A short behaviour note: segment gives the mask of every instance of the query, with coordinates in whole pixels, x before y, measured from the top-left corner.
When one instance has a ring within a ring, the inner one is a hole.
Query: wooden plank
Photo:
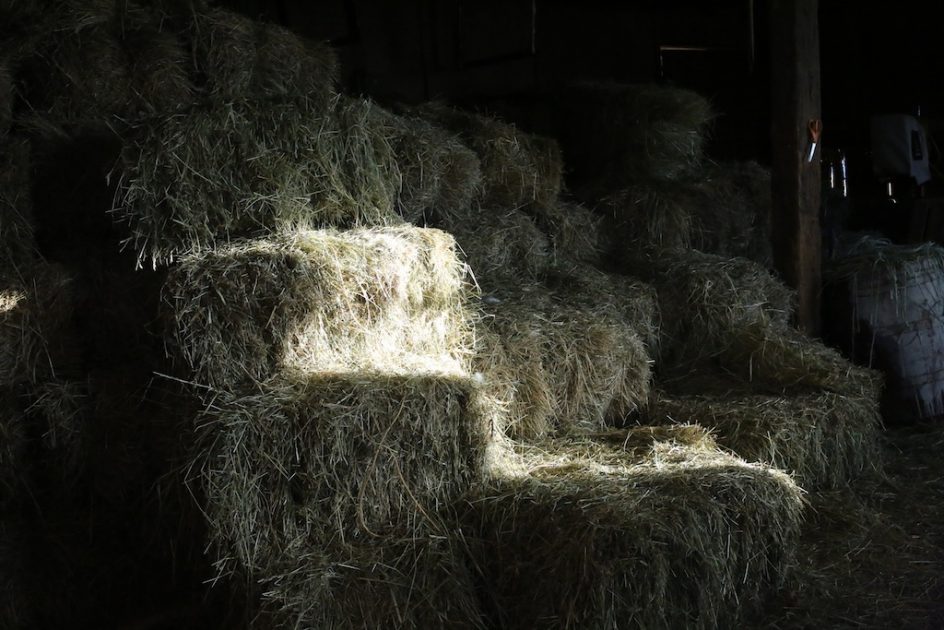
[[[775,266],[785,281],[798,291],[797,326],[811,334],[818,334],[820,324],[821,253],[820,209],[821,181],[820,163],[821,145],[817,150],[812,163],[808,162],[809,141],[808,122],[821,117],[820,68],[818,14],[818,0],[769,0],[772,107],[772,183],[773,201],[771,223]]]

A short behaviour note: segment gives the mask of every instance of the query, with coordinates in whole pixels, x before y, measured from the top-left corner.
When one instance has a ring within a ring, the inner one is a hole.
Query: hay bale
[[[402,178],[402,185],[397,205],[398,211],[407,221],[418,224],[440,225],[444,222],[456,224],[472,212],[473,200],[481,195],[482,185],[481,165],[478,156],[454,135],[418,117],[409,115],[400,116],[387,112],[382,112],[390,127],[390,141]]]
[[[661,360],[668,363],[684,363],[716,355],[732,343],[745,327],[755,321],[761,328],[769,323],[785,324],[793,310],[794,293],[759,264],[743,259],[729,259],[696,251],[654,250],[642,258],[635,252],[625,252],[624,269],[653,285],[658,293],[661,312],[677,314],[663,321],[661,341]]]
[[[706,165],[701,183],[710,203],[700,208],[699,220],[702,226],[700,238],[695,244],[696,248],[726,256],[743,257],[768,267],[772,267],[771,222],[772,201],[770,170],[753,161],[738,162],[724,162]]]
[[[653,180],[634,183],[606,196],[601,199],[601,210],[613,218],[611,225],[619,235],[619,242],[613,245],[621,251],[627,248],[636,250],[648,247],[655,247],[665,250],[686,250],[693,246],[697,226],[693,210],[695,191],[693,187],[673,182]]]
[[[492,291],[483,298],[481,319],[478,327],[475,369],[483,374],[488,392],[501,409],[501,429],[518,438],[531,439],[554,433],[599,429],[611,418],[623,418],[647,400],[650,382],[650,360],[643,342],[622,316],[604,303],[585,303],[577,296],[553,293],[543,285],[514,283]]]
[[[247,396],[225,396],[209,410],[202,422],[203,437],[194,469],[200,471],[210,536],[221,572],[239,568],[258,580],[282,574],[280,567],[300,550],[317,551],[331,545],[357,544],[378,537],[391,540],[404,536],[411,538],[429,531],[438,510],[446,508],[464,492],[480,473],[487,428],[470,410],[469,401],[477,386],[472,379],[460,373],[417,373],[398,375],[362,371],[343,374],[327,372],[296,376],[261,387],[259,393]]]
[[[3,275],[9,275],[18,271],[26,273],[36,257],[32,211],[30,171],[30,143],[20,140],[0,143],[0,261],[5,269]]]
[[[524,212],[516,210],[491,209],[482,207],[456,220],[444,220],[437,225],[452,234],[477,280],[486,286],[506,279],[534,279],[540,276],[550,262],[549,243],[545,235]]]
[[[340,549],[299,549],[297,557],[286,553],[286,565],[279,575],[268,578],[263,583],[263,616],[256,620],[259,627],[344,629],[393,627],[420,630],[431,628],[473,629],[483,627],[478,601],[471,575],[455,542],[447,536],[428,536],[407,541],[379,541]]]
[[[495,625],[506,628],[593,628],[736,627],[740,615],[763,604],[764,597],[780,583],[792,560],[803,507],[802,492],[785,473],[760,465],[750,464],[718,450],[700,428],[691,428],[618,431],[599,436],[551,440],[531,446],[516,444],[503,462],[490,468],[490,481],[469,500],[464,521],[483,575],[482,581]]]
[[[557,201],[550,203],[535,203],[528,207],[528,212],[537,224],[548,236],[551,244],[552,253],[554,260],[571,260],[599,264],[602,260],[602,255],[607,248],[605,236],[601,234],[603,217],[577,202]]]
[[[50,376],[54,376],[61,364],[70,362],[62,358],[69,353],[68,327],[72,312],[70,280],[60,268],[49,265],[45,265],[33,270],[34,276],[30,278],[19,277],[0,279],[0,347],[0,387],[13,387],[23,384],[36,383]]]
[[[524,133],[516,129],[514,125],[482,115],[450,107],[441,103],[425,103],[411,112],[454,133],[474,151],[480,159],[483,184],[481,205],[508,209],[521,207],[535,202],[549,203],[556,199],[562,187],[563,160],[556,142],[548,138]]]
[[[42,427],[41,440],[44,449],[50,456],[63,484],[68,485],[74,483],[84,471],[86,448],[84,442],[89,436],[86,426],[88,393],[87,384],[54,379],[31,388],[30,395],[31,401],[26,411],[30,420],[36,425]]]
[[[13,120],[14,99],[13,76],[10,65],[10,61],[0,56],[0,140],[4,140],[8,134]]]
[[[259,22],[222,8],[195,11],[190,34],[196,71],[205,81],[204,89],[214,102],[292,98],[306,100],[315,112],[326,108],[336,93],[335,88],[338,81],[339,66],[335,51],[326,43],[307,40],[278,25]]]
[[[0,392],[0,510],[6,510],[10,504],[15,503],[23,497],[29,481],[29,469],[27,457],[29,444],[28,427],[23,411],[14,393],[3,388]],[[0,569],[0,576],[4,575],[2,569]],[[0,538],[0,547],[4,543]]]
[[[709,103],[705,98],[689,90],[665,86],[586,82],[574,85],[566,91],[558,101],[558,136],[576,181],[582,185],[598,189],[612,189],[633,181],[678,180],[700,166],[710,123],[714,116]]]
[[[344,100],[328,116],[314,114],[294,103],[237,104],[227,103],[177,116],[155,119],[138,125],[126,141],[121,160],[121,180],[116,198],[115,216],[131,223],[131,243],[142,261],[149,258],[155,264],[167,263],[185,252],[204,249],[234,237],[266,233],[281,226],[313,227],[399,224],[394,206],[401,180],[389,141],[371,122],[373,105],[367,101]]]
[[[653,397],[653,403],[646,415],[646,421],[658,424],[668,422],[696,423],[712,430],[721,445],[748,461],[763,463],[788,472],[805,488],[844,487],[851,481],[868,473],[882,470],[877,431],[881,424],[877,400],[830,392],[809,390],[774,395],[752,392],[736,386],[733,390],[729,388],[700,391],[696,394],[665,392]]]
[[[9,630],[23,630],[34,627],[33,604],[28,594],[27,574],[30,560],[29,556],[28,525],[20,515],[6,511],[0,517],[0,627]]]
[[[471,322],[465,305],[471,288],[466,282],[466,268],[457,258],[452,237],[442,231],[412,227],[334,231],[298,231],[269,239],[236,243],[227,248],[186,257],[170,273],[165,290],[176,323],[171,333],[177,350],[195,370],[198,381],[228,391],[247,381],[263,381],[282,371],[351,373],[362,370],[396,371],[462,369],[471,347]]]

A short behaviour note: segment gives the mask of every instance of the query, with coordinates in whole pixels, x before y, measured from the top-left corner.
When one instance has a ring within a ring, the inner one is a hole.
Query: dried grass
[[[514,279],[534,280],[540,276],[550,262],[550,245],[544,233],[538,228],[527,214],[515,209],[491,209],[482,207],[454,220],[446,220],[437,224],[443,229],[453,234],[460,249],[478,281],[486,287],[497,282]]]
[[[9,276],[18,272],[26,273],[36,257],[32,218],[32,202],[30,188],[30,144],[24,141],[11,141],[0,144],[0,262],[4,268],[1,276]]]
[[[483,206],[501,208],[517,208],[533,203],[550,203],[556,199],[562,187],[563,160],[556,142],[548,138],[524,133],[518,130],[511,124],[483,115],[457,109],[441,103],[427,103],[416,108],[411,112],[457,135],[479,156],[484,190],[480,201]]]
[[[28,525],[18,514],[5,511],[0,517],[0,626],[7,630],[25,630],[33,626],[32,602],[26,588],[26,577],[30,560],[29,556]]]
[[[472,212],[473,202],[482,193],[482,172],[478,156],[454,135],[416,116],[406,115],[400,116],[387,112],[382,112],[390,127],[390,140],[402,178],[402,186],[398,202],[398,211],[407,221],[418,224],[428,223],[439,226],[447,223],[458,224]]]
[[[29,469],[27,457],[28,441],[27,425],[21,406],[14,393],[4,388],[0,393],[0,510],[6,510],[10,504],[17,502],[23,496],[24,484],[29,478]],[[0,537],[0,550],[4,542]],[[2,569],[0,569],[0,576],[4,575]],[[0,558],[0,566],[4,563]],[[4,552],[0,551],[1,559]]]
[[[199,382],[228,390],[248,381],[263,381],[282,371],[344,373],[365,370],[408,372],[412,370],[463,370],[472,346],[471,320],[465,304],[473,287],[467,284],[466,267],[457,259],[453,238],[442,231],[412,227],[339,231],[297,231],[268,239],[235,243],[227,248],[186,257],[171,272],[164,292],[176,321],[172,335],[178,353],[193,367]]]
[[[86,384],[54,379],[40,384],[30,390],[31,401],[26,411],[29,420],[42,428],[42,445],[44,450],[48,452],[59,474],[59,482],[66,486],[73,485],[84,471],[86,446],[83,442],[89,438],[89,432],[86,425],[89,420],[87,406],[88,394]]]
[[[607,419],[625,417],[648,399],[650,380],[650,359],[642,340],[620,312],[603,302],[588,303],[577,293],[553,293],[544,285],[511,283],[494,289],[484,297],[477,335],[476,370],[484,375],[487,391],[498,407],[501,429],[517,438],[532,439],[553,433],[602,428]]]
[[[802,390],[771,395],[753,392],[734,382],[724,388],[698,388],[697,393],[689,393],[672,390],[680,387],[678,383],[654,397],[645,421],[657,424],[668,422],[695,423],[713,430],[721,445],[748,461],[763,463],[789,472],[805,488],[840,488],[859,478],[880,472],[882,467],[878,439],[881,422],[877,400],[826,391]]]
[[[768,271],[756,263],[743,259],[729,259],[692,250],[654,250],[645,255],[630,251],[626,252],[623,268],[654,286],[658,294],[661,313],[677,314],[663,321],[662,360],[671,364],[690,362],[716,355],[739,338],[745,327],[756,322],[759,330],[770,324],[784,324],[792,314],[794,297],[792,292]]]
[[[559,138],[577,182],[592,188],[613,190],[633,181],[676,180],[686,176],[701,165],[706,138],[714,115],[707,100],[693,91],[665,86],[588,82],[572,86],[559,102]]]
[[[401,222],[393,210],[401,179],[388,138],[376,131],[370,101],[344,100],[328,115],[314,114],[298,103],[226,104],[150,121],[137,127],[122,151],[120,187],[115,202],[115,216],[131,223],[131,244],[141,259],[158,264],[170,262],[184,252],[205,249],[235,237],[263,234],[280,227],[351,227],[359,225],[386,225]]]
[[[802,492],[785,473],[720,453],[700,427],[641,429],[543,442],[532,446],[515,444],[490,469],[490,482],[469,499],[464,525],[480,563],[483,588],[495,625],[508,628],[577,628],[736,627],[740,615],[763,604],[765,596],[780,584],[791,564],[804,504]]]
[[[542,204],[536,203],[528,207],[527,211],[542,230],[549,237],[554,260],[570,260],[598,264],[602,263],[602,254],[606,251],[605,236],[601,234],[603,217],[579,203],[558,200],[551,203]]]
[[[286,564],[279,575],[266,579],[263,585],[263,615],[256,620],[256,627],[345,629],[391,627],[420,630],[431,628],[483,628],[479,606],[471,575],[455,542],[448,537],[436,535],[410,540],[387,540],[339,549],[303,549],[297,555],[287,554]]]
[[[316,551],[335,545],[353,545],[420,536],[438,524],[436,514],[457,499],[480,474],[487,429],[468,404],[477,385],[460,373],[416,373],[401,375],[363,372],[344,374],[319,373],[268,383],[255,395],[223,397],[208,411],[202,422],[202,443],[194,467],[206,496],[205,512],[220,572],[241,569],[256,580],[282,575],[285,563],[296,560],[299,550]]]
[[[13,76],[10,61],[0,56],[0,141],[4,140],[8,134],[13,120],[14,99],[15,95],[13,84]]]
[[[212,101],[223,103],[248,100],[293,99],[304,99],[314,111],[319,111],[329,106],[334,95],[339,73],[338,60],[332,48],[325,43],[309,41],[278,25],[261,23],[233,12],[218,8],[196,12],[190,33],[196,70],[205,82],[205,88]]]

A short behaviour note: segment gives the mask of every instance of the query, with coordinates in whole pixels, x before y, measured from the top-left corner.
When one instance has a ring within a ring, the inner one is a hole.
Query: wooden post
[[[798,292],[797,326],[811,334],[818,334],[820,323],[821,254],[820,208],[821,186],[820,158],[822,146],[818,146],[812,162],[808,162],[809,144],[808,123],[821,117],[820,66],[818,16],[818,0],[770,0],[771,83],[772,89],[772,243],[775,266],[785,281]]]

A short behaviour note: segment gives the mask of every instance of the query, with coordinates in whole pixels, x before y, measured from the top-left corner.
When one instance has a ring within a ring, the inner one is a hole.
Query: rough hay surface
[[[791,563],[804,503],[801,491],[785,473],[721,453],[699,427],[618,431],[599,436],[551,440],[532,446],[516,444],[500,463],[489,466],[490,482],[468,501],[466,531],[481,547],[480,561],[486,600],[498,625],[509,628],[588,628],[735,627],[739,614],[759,606],[767,592],[778,585]]]
[[[196,71],[204,78],[206,91],[213,100],[221,102],[286,98],[302,98],[321,107],[326,107],[335,93],[339,70],[338,60],[334,51],[328,44],[307,40],[278,25],[262,23],[220,8],[196,13],[190,34]]]
[[[462,371],[472,347],[471,319],[466,304],[471,292],[465,265],[457,259],[453,238],[440,230],[406,227],[336,231],[297,231],[270,239],[241,242],[218,250],[186,257],[169,275],[164,293],[174,317],[173,336],[176,350],[194,368],[198,382],[228,390],[245,381],[263,381],[283,371],[333,373],[352,373],[362,370],[396,372],[448,370]]]
[[[481,196],[482,186],[481,165],[478,156],[454,135],[420,118],[409,115],[399,116],[376,108],[390,128],[391,143],[402,178],[402,185],[397,203],[398,213],[411,223],[442,225],[446,222],[456,224],[466,218],[472,210],[473,200]]]
[[[0,56],[0,140],[4,140],[8,133],[12,124],[13,114],[14,98],[13,77],[9,61]]]
[[[280,574],[263,580],[263,614],[256,622],[257,627],[346,629],[351,628],[398,628],[420,630],[435,628],[471,629],[484,627],[471,574],[465,564],[462,550],[447,536],[436,535],[409,540],[386,540],[342,548],[303,549],[296,555],[288,555]]]
[[[297,103],[225,104],[149,121],[136,127],[122,150],[120,187],[116,197],[115,215],[131,224],[131,243],[141,259],[165,264],[185,252],[204,249],[237,236],[265,233],[284,225],[316,227],[395,224],[400,221],[393,209],[401,179],[389,141],[371,122],[371,102],[347,100],[327,115],[314,113]]]
[[[732,343],[746,325],[756,322],[760,328],[769,322],[785,324],[793,310],[794,294],[768,271],[756,263],[743,259],[729,259],[693,250],[687,252],[655,250],[645,256],[631,255],[631,260],[624,262],[624,269],[653,285],[658,293],[661,312],[676,314],[663,322],[662,355],[663,361],[680,362],[716,355]]]
[[[30,383],[36,383],[49,376],[54,376],[59,363],[56,359],[66,341],[67,328],[72,311],[70,280],[60,268],[44,264],[33,270],[34,276],[30,278],[14,277],[0,279],[0,386],[7,387]]]
[[[0,627],[10,630],[25,630],[33,626],[32,604],[26,589],[26,576],[29,564],[27,525],[17,514],[5,513],[0,516]]]
[[[77,480],[83,471],[86,446],[83,442],[89,437],[87,403],[89,398],[86,384],[52,378],[31,388],[29,405],[25,411],[30,421],[41,427],[41,440],[44,450],[51,454],[49,458],[57,469],[63,484],[67,486]]]
[[[771,233],[771,175],[769,169],[753,161],[740,162],[725,162],[707,165],[700,183],[710,202],[699,208],[699,220],[702,226],[701,238],[696,244],[696,248],[726,256],[743,257],[768,267],[772,266]]]
[[[703,158],[703,149],[713,114],[709,102],[703,97],[689,90],[657,85],[632,85],[612,83],[581,83],[569,89],[558,105],[561,110],[560,139],[569,164],[578,179],[586,185],[612,187],[633,181],[658,179],[667,180],[677,179],[697,169]]]
[[[521,132],[511,124],[479,114],[461,110],[439,103],[427,103],[416,108],[413,113],[458,135],[479,156],[484,188],[481,200],[482,205],[501,208],[517,208],[534,202],[547,203],[557,198],[562,187],[563,160],[557,143],[551,139]]]
[[[23,497],[24,483],[29,479],[27,462],[28,436],[27,426],[22,409],[14,394],[3,390],[0,394],[0,510],[7,510],[9,505]],[[4,543],[0,539],[0,547]],[[0,568],[0,576],[4,572]]]
[[[238,567],[257,580],[281,574],[281,566],[301,549],[317,550],[329,545],[355,545],[379,536],[392,541],[398,536],[413,537],[436,523],[436,513],[456,500],[480,474],[487,430],[469,406],[476,383],[461,374],[392,375],[363,373],[337,376],[328,374],[310,375],[267,385],[256,395],[221,399],[208,411],[201,430],[203,437],[195,468],[201,476],[210,535],[221,572]]]
[[[501,428],[512,436],[529,439],[559,432],[602,428],[608,418],[622,418],[647,401],[650,383],[650,359],[643,342],[621,315],[603,303],[588,304],[575,294],[554,294],[545,286],[538,284],[525,285],[511,284],[485,294],[482,305],[483,314],[478,326],[475,369],[484,375],[487,390],[500,407],[495,413],[501,418]]]
[[[764,463],[791,473],[804,488],[842,487],[867,473],[881,471],[878,435],[881,419],[876,400],[822,391],[803,391],[774,395],[744,391],[716,390],[690,394],[663,392],[656,396],[646,415],[646,421],[658,424],[666,422],[696,423],[714,431],[719,443],[748,461]]]
[[[32,201],[30,191],[30,147],[27,141],[0,142],[0,262],[4,268],[4,275],[9,275],[17,270],[25,273],[36,257],[33,225],[32,220]]]
[[[536,279],[543,273],[550,261],[550,245],[547,238],[528,215],[516,209],[492,209],[481,207],[460,218],[442,221],[437,225],[452,234],[477,280],[484,286],[507,279]]]
[[[551,203],[541,204],[533,204],[527,208],[536,223],[549,237],[554,261],[571,260],[597,264],[601,262],[601,257],[606,249],[605,238],[601,233],[603,217],[579,203],[564,201],[556,201]]]

